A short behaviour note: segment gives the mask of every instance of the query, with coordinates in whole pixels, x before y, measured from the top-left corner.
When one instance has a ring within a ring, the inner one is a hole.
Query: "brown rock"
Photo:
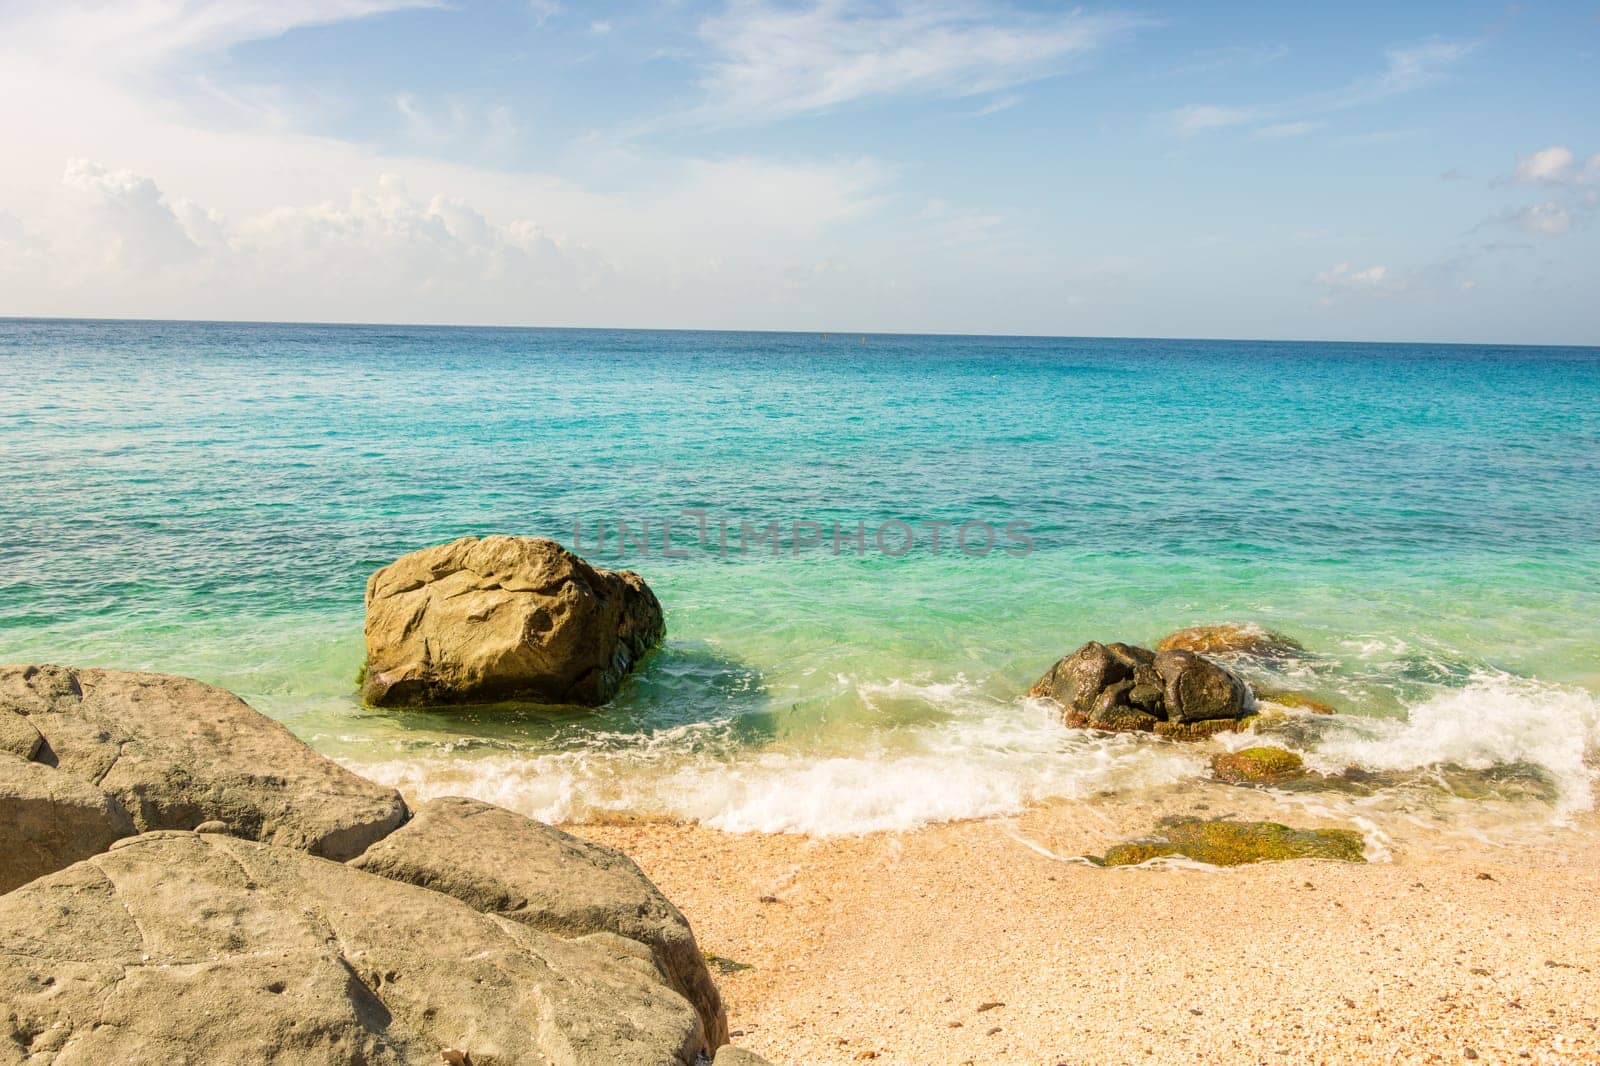
[[[29,762],[9,753],[0,753],[0,894],[106,849],[113,841],[135,832],[130,818],[119,802],[88,782],[39,763]]]
[[[1157,645],[1157,651],[1184,650],[1204,655],[1239,656],[1274,659],[1304,654],[1305,649],[1299,642],[1253,623],[1222,623],[1190,627],[1179,630],[1163,638]]]
[[[409,822],[349,863],[355,868],[450,895],[483,912],[496,914],[566,939],[606,930],[646,945],[671,986],[692,1003],[701,1018],[711,1049],[728,1041],[728,1025],[721,998],[686,920],[627,856],[495,806],[470,799],[443,798],[420,805]]]
[[[191,829],[207,821],[222,821],[236,834],[341,860],[357,854],[404,820],[406,809],[397,792],[358,777],[305,746],[286,729],[226,691],[191,679],[164,675],[48,666],[0,666],[0,711],[20,715],[44,737],[36,759],[111,796],[125,810],[135,832],[159,829]],[[58,862],[57,869],[83,856],[74,853]]]
[[[0,900],[0,1061],[171,1065],[180,1062],[439,1066],[442,1049],[456,1050],[473,1063],[536,1063],[560,1066],[688,1066],[704,1041],[698,1017],[683,999],[664,984],[643,946],[608,933],[568,941],[472,908],[445,895],[374,876],[297,851],[223,836],[168,832],[130,838],[115,849],[25,885]]]
[[[492,536],[481,539],[469,537],[409,554],[372,574],[366,589],[366,664],[362,698],[376,706],[519,700],[548,704],[602,705],[613,697],[625,676],[665,634],[660,603],[639,575],[595,568],[550,539]]]
[[[33,760],[43,744],[43,737],[24,715],[8,708],[0,707],[0,752],[10,753],[24,760]]]

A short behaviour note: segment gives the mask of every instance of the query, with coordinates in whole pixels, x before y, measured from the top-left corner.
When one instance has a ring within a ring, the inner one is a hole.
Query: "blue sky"
[[[0,0],[0,313],[563,325],[1600,343],[1600,4],[1162,4],[1095,6],[997,2],[580,4],[558,0],[423,4],[400,0],[131,0],[111,5]]]

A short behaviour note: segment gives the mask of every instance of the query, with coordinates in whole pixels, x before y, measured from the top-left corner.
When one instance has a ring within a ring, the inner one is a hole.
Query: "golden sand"
[[[1040,807],[1020,816],[851,838],[727,834],[700,826],[660,824],[568,827],[629,853],[690,918],[703,949],[729,962],[718,974],[737,1042],[781,1065],[877,1064],[1346,1063],[1600,1063],[1600,819],[1586,814],[1567,827],[1516,828],[1514,812],[1495,826],[1468,830],[1424,807],[1366,815],[1214,784],[1195,783],[1134,801],[1108,798]],[[1101,869],[1073,860],[1148,829],[1160,814],[1271,818],[1304,827],[1349,825],[1358,816],[1374,844],[1367,864],[1306,860],[1220,869],[1177,867]]]

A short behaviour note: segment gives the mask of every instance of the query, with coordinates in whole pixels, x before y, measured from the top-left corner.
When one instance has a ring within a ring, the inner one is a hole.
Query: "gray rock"
[[[614,696],[623,679],[665,633],[661,606],[644,581],[632,572],[597,569],[549,539],[493,536],[481,539],[469,537],[409,554],[372,574],[367,586],[365,701],[375,705],[415,705],[522,700],[546,704],[600,705]]]
[[[1109,731],[1143,731],[1179,739],[1198,739],[1224,729],[1231,729],[1254,709],[1254,698],[1248,685],[1233,672],[1201,656],[1187,651],[1156,652],[1123,643],[1104,644],[1091,641],[1054,664],[1031,688],[1030,695],[1051,700],[1060,706],[1063,721],[1070,726]]]
[[[443,798],[420,805],[409,822],[349,863],[355,868],[448,894],[483,912],[497,914],[563,938],[606,931],[646,944],[671,986],[693,1004],[702,1021],[710,1050],[727,1041],[727,1021],[719,993],[685,919],[627,856],[495,806],[470,799]]]
[[[1213,719],[1236,718],[1253,706],[1254,697],[1248,685],[1239,677],[1227,669],[1197,654],[1186,651],[1164,651],[1155,656],[1154,667],[1165,685],[1164,698],[1167,721],[1186,723]]]
[[[397,792],[361,778],[309,749],[284,728],[224,690],[190,679],[165,675],[33,665],[0,667],[0,714],[21,715],[44,739],[33,758],[110,795],[125,809],[135,831],[193,828],[207,821],[220,820],[235,834],[343,861],[402,823],[407,812]],[[72,854],[56,868],[82,857]]]
[[[120,803],[92,784],[39,763],[30,762],[9,753],[0,753],[0,893],[6,893],[36,878],[105,850],[113,841],[135,832],[131,820]]]
[[[164,832],[124,840],[117,848],[32,882],[0,898],[0,1062],[165,1065],[179,1062],[439,1065],[448,1050],[473,1063],[536,1063],[554,1066],[690,1066],[704,1042],[700,1021],[691,1006],[662,982],[645,947],[607,932],[570,941],[470,907],[444,894],[381,878],[297,851],[216,835]]]

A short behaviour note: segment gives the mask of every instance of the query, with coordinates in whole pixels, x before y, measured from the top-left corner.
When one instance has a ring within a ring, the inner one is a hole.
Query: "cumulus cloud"
[[[858,101],[918,94],[964,96],[994,92],[1061,73],[1071,61],[1092,53],[1143,22],[1125,15],[1090,15],[1079,11],[1039,13],[981,2],[926,4],[904,2],[857,4],[826,0],[795,6],[743,0],[700,25],[700,36],[712,54],[702,85],[706,98],[694,117],[711,122],[750,123],[828,111]]]
[[[1591,155],[1585,163],[1569,146],[1553,145],[1521,157],[1509,178],[1497,180],[1496,185],[1527,185],[1539,187],[1547,199],[1504,211],[1488,220],[1488,224],[1506,224],[1537,235],[1554,238],[1564,236],[1592,216],[1600,205],[1600,153]]]
[[[1573,150],[1565,146],[1555,145],[1535,152],[1519,160],[1511,179],[1517,183],[1570,186],[1600,183],[1600,152],[1590,156],[1586,163],[1580,166]]]

